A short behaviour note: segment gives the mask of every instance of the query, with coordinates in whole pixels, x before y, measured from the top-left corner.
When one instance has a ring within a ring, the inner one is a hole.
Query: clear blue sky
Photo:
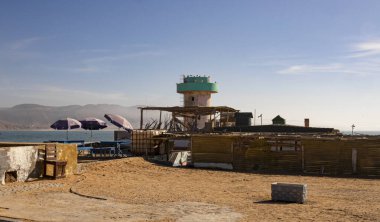
[[[266,124],[279,113],[290,124],[302,124],[305,117],[310,118],[312,126],[326,126],[346,130],[354,123],[358,130],[380,130],[380,28],[380,1],[319,0],[277,1],[232,1],[210,0],[188,1],[140,1],[96,1],[92,0],[82,1],[31,1],[5,0],[0,2],[0,107],[7,107],[22,103],[35,103],[47,105],[58,105],[100,103],[111,103],[123,105],[180,105],[180,95],[176,94],[176,84],[182,74],[206,74],[219,83],[220,92],[213,96],[213,105],[228,105],[246,112],[256,110],[264,116],[263,120]]]

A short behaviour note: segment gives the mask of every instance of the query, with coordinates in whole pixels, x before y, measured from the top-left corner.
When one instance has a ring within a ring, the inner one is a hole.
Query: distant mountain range
[[[68,117],[74,118],[80,120],[89,117],[95,117],[103,120],[107,122],[103,115],[108,113],[121,115],[129,120],[134,127],[139,127],[140,112],[136,106],[127,107],[118,105],[106,104],[91,104],[82,106],[78,105],[60,106],[46,106],[35,104],[22,104],[9,108],[0,108],[0,130],[19,130],[24,129],[28,130],[39,129],[50,129],[50,125],[56,121],[56,120]],[[110,126],[113,124],[107,124]]]

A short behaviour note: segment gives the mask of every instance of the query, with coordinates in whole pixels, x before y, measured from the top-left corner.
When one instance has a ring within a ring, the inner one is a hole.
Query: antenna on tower
[[[185,77],[184,73],[183,75],[180,75],[180,83],[183,83],[185,78]]]

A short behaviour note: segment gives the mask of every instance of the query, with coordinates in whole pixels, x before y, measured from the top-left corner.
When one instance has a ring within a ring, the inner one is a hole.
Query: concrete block
[[[5,184],[5,172],[17,171],[17,181],[25,181],[35,169],[35,164],[37,160],[37,155],[38,149],[33,146],[21,146],[19,147],[1,147],[0,149],[2,154],[7,153],[7,156],[1,156],[0,161],[0,180],[1,184]]]
[[[272,183],[271,186],[271,196],[273,201],[281,201],[288,202],[303,203],[306,201],[307,195],[307,186],[306,184],[302,184],[282,183]]]

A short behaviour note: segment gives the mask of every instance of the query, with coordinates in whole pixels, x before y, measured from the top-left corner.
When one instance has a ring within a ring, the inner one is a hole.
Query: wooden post
[[[172,112],[172,118],[171,123],[171,127],[170,127],[172,131],[173,131],[177,130],[175,128],[175,123],[176,125],[175,121],[176,115],[175,116],[174,112]]]
[[[198,120],[198,116],[200,115],[196,114],[195,117],[194,127],[193,131],[197,131],[198,130],[197,126]]]
[[[357,150],[356,148],[352,148],[352,170],[353,174],[356,174],[357,172]]]
[[[305,162],[304,151],[304,147],[305,146],[301,145],[301,150],[302,154],[301,152],[302,162],[302,171],[304,174],[305,170]]]
[[[148,156],[148,145],[150,150],[151,146],[151,142],[150,137],[151,139],[150,135],[151,137],[151,132],[149,131],[145,131],[144,134],[144,138],[145,152],[146,150],[145,155]],[[149,143],[147,143],[147,139],[149,139]],[[149,132],[149,136],[148,134]]]
[[[161,126],[162,118],[162,110],[160,110],[159,123]]]
[[[212,126],[213,124],[212,128],[212,130],[214,126],[215,128],[216,124],[216,113],[214,110],[214,117],[213,122]]]
[[[142,131],[143,127],[143,108],[141,108],[140,111],[140,128]]]
[[[227,115],[227,116],[225,124],[223,125],[225,128],[226,124],[228,124],[229,120],[229,114],[230,112],[228,110]]]

